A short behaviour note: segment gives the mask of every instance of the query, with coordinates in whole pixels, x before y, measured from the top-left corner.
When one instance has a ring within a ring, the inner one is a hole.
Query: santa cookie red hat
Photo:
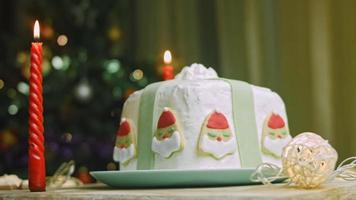
[[[222,113],[215,111],[210,115],[210,119],[209,117],[207,125],[208,128],[217,129],[225,129],[229,128],[228,122],[226,118]]]
[[[116,134],[118,136],[125,136],[129,134],[131,130],[129,122],[124,118],[123,118],[121,122],[120,126]]]
[[[268,126],[269,128],[276,129],[283,128],[285,125],[285,123],[281,116],[277,114],[273,113],[272,114],[270,118],[269,117]]]
[[[157,128],[164,128],[169,126],[175,123],[176,121],[176,119],[173,113],[169,109],[165,107],[164,110],[164,111],[161,115],[158,122]]]

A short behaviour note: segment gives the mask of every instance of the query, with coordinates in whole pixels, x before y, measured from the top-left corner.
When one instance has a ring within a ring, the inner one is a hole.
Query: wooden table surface
[[[0,199],[85,199],[133,199],[137,200],[142,199],[146,200],[153,199],[169,199],[178,200],[201,199],[221,199],[225,200],[234,199],[296,199],[300,200],[307,199],[321,199],[325,200],[330,199],[356,199],[356,181],[352,182],[349,182],[341,180],[335,180],[321,188],[310,190],[305,190],[287,186],[284,184],[264,185],[244,186],[223,187],[203,188],[189,188],[143,189],[114,189],[102,184],[93,184],[75,188],[57,189],[48,190],[47,192],[41,192],[33,193],[26,190],[0,190]]]

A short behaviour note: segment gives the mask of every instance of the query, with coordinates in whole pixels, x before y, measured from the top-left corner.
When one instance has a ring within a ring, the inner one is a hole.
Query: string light
[[[119,87],[115,87],[112,92],[113,96],[116,97],[121,97],[122,95],[122,89]]]
[[[62,66],[62,70],[65,70],[69,68],[71,61],[70,57],[66,55],[62,56],[63,65]]]
[[[62,58],[58,56],[54,56],[52,59],[52,62],[51,60],[52,65],[55,69],[59,70],[63,68],[63,62]]]
[[[5,86],[5,82],[1,79],[0,80],[0,90]]]
[[[85,50],[81,49],[80,51],[79,49],[78,60],[81,62],[86,62],[88,57],[87,54],[87,52]]]
[[[53,37],[54,33],[54,30],[48,25],[44,24],[43,26],[41,25],[42,28],[40,29],[42,29],[41,32],[44,38],[48,38],[48,39]]]
[[[111,171],[112,170],[116,170],[117,168],[115,163],[111,162],[109,164],[108,162],[106,169],[107,167],[107,170]]]
[[[25,63],[27,59],[27,54],[24,52],[19,52],[17,55],[17,62],[21,64]]]
[[[14,99],[16,97],[17,93],[15,89],[11,88],[12,89],[9,89],[7,93],[8,97]]]
[[[114,59],[106,61],[104,65],[106,69],[107,72],[111,74],[113,74],[119,71],[121,67],[120,63],[117,59]]]
[[[138,69],[136,69],[132,74],[133,79],[137,81],[138,80],[142,79],[144,74],[142,70]]]
[[[108,37],[113,41],[116,41],[120,39],[121,35],[121,31],[120,31],[119,27],[115,26],[113,26],[109,29],[108,33]]]
[[[63,35],[58,36],[57,40],[57,44],[60,46],[65,46],[66,45],[68,41],[68,37],[66,35],[62,34]]]
[[[64,133],[63,136],[62,136],[66,143],[70,143],[72,139],[72,134],[68,132],[66,133]]]
[[[18,107],[16,105],[12,104],[8,107],[8,111],[10,115],[14,115],[17,114],[18,110]]]
[[[43,58],[42,67],[44,77],[45,76],[50,73],[51,68],[50,65],[51,67],[49,60],[47,58]]]
[[[76,94],[77,98],[81,100],[82,101],[86,101],[90,99],[92,95],[92,89],[87,80],[84,80],[80,82],[76,89]]]
[[[29,85],[27,83],[23,82],[19,82],[17,86],[17,90],[23,94],[28,95],[29,91]]]

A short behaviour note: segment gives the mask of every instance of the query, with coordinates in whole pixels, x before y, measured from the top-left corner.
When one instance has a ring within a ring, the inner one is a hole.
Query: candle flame
[[[34,37],[35,39],[39,39],[40,37],[40,28],[38,20],[37,19],[34,25],[34,33],[33,31]]]
[[[170,64],[172,60],[172,56],[170,51],[168,50],[167,49],[164,53],[164,63],[166,64]]]

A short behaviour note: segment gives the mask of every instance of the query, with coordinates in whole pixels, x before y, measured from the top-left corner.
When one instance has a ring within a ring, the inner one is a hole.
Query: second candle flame
[[[36,20],[34,25],[34,29],[33,34],[35,39],[39,39],[40,37],[40,28],[38,20]]]
[[[172,60],[172,56],[170,51],[168,50],[167,49],[164,53],[164,63],[166,64],[170,64]]]

